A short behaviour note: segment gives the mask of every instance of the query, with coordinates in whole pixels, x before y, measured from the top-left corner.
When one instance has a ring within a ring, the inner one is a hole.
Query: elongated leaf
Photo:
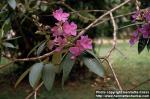
[[[25,78],[30,71],[31,68],[30,68],[26,70],[18,79],[15,84],[15,88],[19,85],[21,81]]]
[[[13,44],[6,42],[2,43],[3,45],[4,46],[10,48],[16,48]]]
[[[11,8],[14,9],[16,8],[16,0],[7,0],[8,3]]]
[[[144,49],[147,43],[148,39],[146,38],[141,37],[139,40],[138,47],[138,53],[140,54]]]
[[[91,50],[87,50],[85,51],[87,55],[88,54],[89,54],[98,60],[99,60],[96,54]]]
[[[45,47],[46,43],[47,42],[43,42],[39,47],[37,50],[37,55],[39,56],[45,48],[46,46]]]
[[[102,77],[104,77],[104,68],[100,61],[99,62],[96,58],[88,57],[84,57],[83,55],[82,59],[84,63],[89,69],[89,70],[93,72],[99,76]]]
[[[8,32],[11,28],[11,25],[10,18],[7,18],[3,24],[0,30],[0,36],[1,38],[4,37],[4,33]]]
[[[44,84],[48,91],[49,90],[50,91],[53,85],[55,78],[55,72],[54,65],[52,64],[46,64],[43,69],[43,73],[42,77]]]
[[[6,39],[6,41],[8,41],[15,40],[21,38],[23,36],[19,36],[17,37]]]
[[[69,73],[70,73],[75,62],[76,61],[71,59],[72,54],[71,54],[69,51],[63,59],[60,65],[62,67],[63,71],[62,84],[62,88],[64,84],[64,83],[68,77]]]
[[[44,63],[35,63],[32,67],[30,72],[29,75],[29,79],[30,85],[34,88],[35,88],[40,79],[42,74],[43,64]]]

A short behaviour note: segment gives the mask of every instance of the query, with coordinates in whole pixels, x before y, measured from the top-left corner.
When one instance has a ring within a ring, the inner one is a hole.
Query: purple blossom
[[[150,24],[148,23],[146,24],[145,24],[142,26],[143,27],[138,30],[142,33],[143,37],[144,38],[148,38],[150,35]]]
[[[74,47],[72,47],[68,50],[73,54],[72,58],[75,59],[75,57],[79,56],[83,51],[88,49],[92,49],[92,40],[87,37],[89,36],[81,36],[81,38],[79,41],[78,39]]]
[[[140,30],[141,28],[138,27],[137,29],[133,34],[130,40],[129,41],[130,45],[132,46],[139,40]]]
[[[82,50],[78,47],[72,47],[68,50],[74,55],[70,58],[73,59],[74,59],[81,54]]]
[[[81,36],[81,39],[76,42],[80,42],[80,44],[83,48],[84,49],[92,49],[92,40],[87,37],[89,36]]]
[[[54,18],[58,20],[59,21],[60,21],[64,22],[68,20],[69,14],[69,13],[62,12],[64,11],[60,8],[61,9],[59,9],[54,12],[53,13]]]
[[[77,25],[73,22],[72,21],[69,25],[69,22],[66,21],[63,25],[63,29],[66,36],[72,36],[70,35],[76,36],[77,32]]]
[[[58,47],[54,50],[57,51],[61,51],[63,47],[67,44],[67,42],[66,38],[58,37],[56,37],[53,41],[53,45]]]
[[[141,16],[141,12],[139,10],[135,12],[132,16],[133,22],[134,22]]]
[[[145,17],[146,21],[150,22],[150,9],[148,9],[144,14],[144,19]]]
[[[51,30],[53,34],[53,36],[61,36],[63,33],[62,27],[60,26],[55,26],[51,28]]]

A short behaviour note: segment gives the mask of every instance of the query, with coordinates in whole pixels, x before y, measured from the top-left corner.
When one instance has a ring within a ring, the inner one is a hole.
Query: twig
[[[140,10],[140,2],[137,0],[136,1],[135,6],[136,4],[136,10]]]
[[[26,58],[16,59],[12,59],[8,57],[4,56],[7,58],[13,61],[14,62],[18,62],[22,61],[20,62],[27,61],[33,61],[45,58],[51,55],[56,51],[54,50],[50,52],[40,56],[36,57]]]
[[[63,2],[61,2],[63,5],[75,13],[80,17],[85,20],[89,20],[87,21],[92,20],[93,20],[95,19],[91,19],[86,17],[82,15],[78,12],[72,8],[67,4]]]
[[[110,10],[105,13],[98,18],[90,24],[80,32],[74,40],[74,41],[80,37],[82,35],[95,24],[100,20],[109,14],[111,13],[109,12],[112,12],[126,4],[132,0],[125,0],[125,2],[124,2]]]
[[[114,29],[113,34],[113,45],[108,54],[104,59],[106,60],[112,72],[115,79],[120,90],[122,90],[122,88],[119,81],[113,68],[111,64],[107,59],[111,54],[114,49],[116,48],[117,36],[116,37],[117,31],[117,26],[114,19],[112,12],[110,12],[110,16],[112,21],[113,27],[113,31]]]
[[[149,82],[150,80],[150,79],[148,79],[144,81],[131,89],[129,90],[133,90],[137,88],[138,87],[139,87],[144,84]]]
[[[127,59],[127,57],[121,50],[116,47],[115,49],[125,58],[123,59]]]
[[[113,34],[113,45],[109,52],[108,51],[108,55],[105,57],[108,58],[110,56],[113,51],[114,49],[115,51],[117,40],[117,35],[116,37],[117,31],[117,26],[114,19],[112,12],[110,12],[110,16],[112,21],[113,27],[113,31],[114,29]]]
[[[33,95],[35,95],[35,92],[36,94],[39,89],[43,84],[43,82],[41,82],[35,89],[35,90],[30,93],[25,99],[31,99],[29,98]]]
[[[12,61],[8,63],[3,65],[0,65],[0,69],[4,68],[4,67],[8,66],[13,63],[16,62],[30,61],[33,61],[45,58],[53,54],[55,51],[51,51],[51,52],[45,54],[41,56],[28,58],[14,59],[8,57],[4,55],[2,56],[10,60]]]
[[[0,69],[4,68],[4,67],[8,66],[13,63],[15,62],[13,61],[12,61],[8,63],[3,65],[0,65]]]
[[[122,88],[116,74],[111,64],[108,60],[107,58],[103,57],[99,59],[104,59],[106,61],[110,68],[112,72],[116,82],[119,89],[122,90],[124,89]]]
[[[137,22],[139,23],[135,23],[123,26],[123,27],[118,28],[118,30],[126,28],[133,26],[144,24],[144,22]]]
[[[106,10],[80,10],[76,11],[70,12],[71,13],[84,12],[106,12]]]
[[[110,62],[108,60],[108,64],[113,74],[118,86],[120,90],[123,90],[118,79],[114,70]]]
[[[120,18],[126,16],[131,15],[137,12],[135,11],[128,13],[115,16],[114,15],[114,19]],[[112,18],[108,18],[104,19],[99,22],[98,22],[91,27],[95,27],[102,24],[102,23],[106,23],[105,22],[110,20]],[[144,11],[146,9],[140,9],[140,11]]]

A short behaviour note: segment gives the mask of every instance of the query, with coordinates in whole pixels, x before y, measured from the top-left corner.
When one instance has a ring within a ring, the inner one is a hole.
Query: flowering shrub
[[[136,11],[136,12],[133,16],[132,14],[133,22],[143,22],[143,24],[137,27],[137,28],[133,34],[129,42],[132,47],[137,41],[138,43],[138,51],[139,53],[143,51],[142,50],[145,48],[146,44],[149,51],[150,47],[150,43],[149,39],[150,35],[150,9],[145,9],[147,10],[141,11],[140,10]]]
[[[63,72],[62,81],[62,85],[64,85],[64,83],[68,76],[71,71],[72,68],[75,63],[75,61],[79,61],[77,60],[83,61],[86,66],[93,72],[102,77],[104,76],[104,70],[102,65],[95,54],[92,51],[92,41],[87,35],[83,36],[83,34],[79,39],[75,41],[74,38],[78,35],[77,30],[77,24],[74,22],[69,22],[68,17],[69,19],[69,13],[63,12],[63,10],[61,8],[53,12],[53,16],[57,21],[58,22],[54,24],[56,25],[51,28],[52,37],[48,38],[50,39],[48,42],[48,47],[51,51],[55,51],[54,52],[52,56],[52,60],[49,61],[45,63],[43,59],[43,62],[35,63],[32,67],[29,73],[29,80],[30,84],[34,89],[37,85],[37,82],[39,82],[39,78],[42,78],[44,84],[47,89],[50,90],[52,87],[55,77],[56,73],[60,73],[61,71]],[[56,69],[56,66],[59,66],[59,69]]]

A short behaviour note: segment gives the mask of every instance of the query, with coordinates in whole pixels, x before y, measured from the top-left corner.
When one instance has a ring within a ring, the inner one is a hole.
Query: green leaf
[[[20,83],[26,76],[30,71],[31,68],[28,68],[18,79],[15,84],[15,89]]]
[[[46,46],[45,47],[46,43],[47,42],[43,42],[39,47],[37,50],[37,53],[35,53],[39,56],[45,48]]]
[[[64,85],[64,83],[68,77],[69,73],[70,73],[75,62],[76,61],[71,59],[72,54],[69,52],[65,55],[65,56],[60,64],[60,66],[63,70],[62,83],[62,88]]]
[[[43,65],[42,61],[41,63],[36,63],[33,65],[29,74],[29,81],[30,85],[34,88],[36,87],[40,79],[42,74]]]
[[[7,41],[15,40],[21,38],[23,36],[19,36],[17,37],[10,38],[8,39],[4,39]]]
[[[91,50],[86,50],[85,53],[89,54],[98,60],[99,60],[96,54]]]
[[[148,39],[147,45],[147,49],[149,52],[150,48],[150,39]]]
[[[99,61],[95,58],[87,57],[83,57],[82,59],[84,63],[89,69],[91,71],[98,75],[98,76],[103,77],[104,77],[104,68],[100,61]]]
[[[144,49],[147,43],[148,39],[146,38],[141,37],[139,40],[138,45],[138,53],[140,54]]]
[[[51,64],[46,64],[43,69],[43,75],[42,76],[44,84],[48,91],[49,90],[50,91],[53,85],[55,78],[55,70],[54,65],[50,63]]]
[[[8,3],[11,8],[14,9],[16,8],[16,0],[7,0]]]
[[[8,32],[11,28],[11,25],[10,18],[7,18],[3,24],[0,30],[0,38],[4,37],[4,33]]]
[[[12,44],[7,42],[3,42],[5,43],[2,43],[2,45],[8,48],[17,48]]]

